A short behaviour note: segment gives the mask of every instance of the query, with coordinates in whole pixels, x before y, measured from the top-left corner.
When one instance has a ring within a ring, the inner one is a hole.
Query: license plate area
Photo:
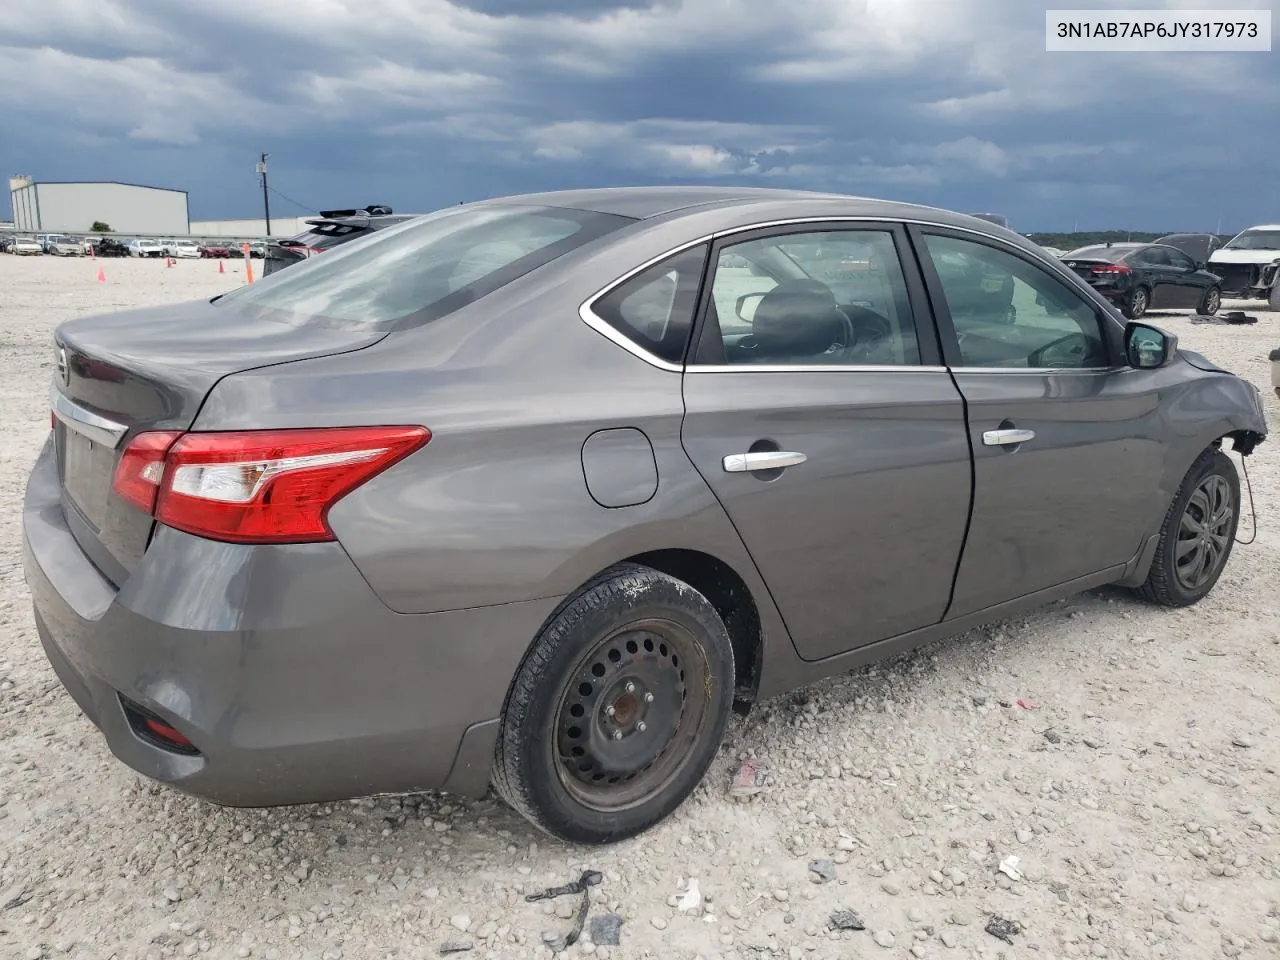
[[[98,533],[106,519],[115,460],[115,451],[73,430],[67,429],[65,424],[59,424],[59,465],[64,491],[83,517]]]

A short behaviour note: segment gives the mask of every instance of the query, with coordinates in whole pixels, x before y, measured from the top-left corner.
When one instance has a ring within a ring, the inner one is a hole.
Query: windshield
[[[1226,244],[1224,249],[1253,250],[1280,250],[1280,230],[1261,230],[1251,231],[1247,230],[1238,235]]]
[[[408,318],[425,322],[451,313],[567,252],[634,222],[629,218],[580,210],[509,205],[449,209],[366,235],[249,286],[240,287],[216,301],[280,314],[293,321],[316,319],[366,326],[386,326]]]

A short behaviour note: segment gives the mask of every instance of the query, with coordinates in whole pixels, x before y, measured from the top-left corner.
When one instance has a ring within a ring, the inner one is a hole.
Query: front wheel
[[[1197,308],[1197,314],[1205,316],[1212,316],[1216,314],[1220,308],[1222,299],[1220,287],[1214,286],[1205,291]]]
[[[1131,320],[1136,320],[1142,317],[1147,310],[1150,300],[1150,295],[1146,287],[1140,286],[1133,291],[1125,304],[1124,315]]]
[[[494,764],[493,783],[500,797],[539,828],[564,841],[597,844],[617,841],[641,833],[673,812],[701,781],[721,741],[731,707],[735,675],[732,644],[720,615],[702,594],[681,581],[647,567],[622,563],[591,581],[556,612],[529,649],[508,695]]]
[[[1240,487],[1237,471],[1231,459],[1218,448],[1210,448],[1199,457],[1188,472],[1164,519],[1157,548],[1146,583],[1137,592],[1151,602],[1170,607],[1189,606],[1199,601],[1212,590],[1224,569],[1233,547],[1239,519]]]

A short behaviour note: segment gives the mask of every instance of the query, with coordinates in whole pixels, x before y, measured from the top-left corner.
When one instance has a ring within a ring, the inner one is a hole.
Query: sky
[[[1229,230],[1280,219],[1280,42],[1271,53],[1047,53],[1045,8],[1268,9],[1272,0],[1079,0],[1049,4],[1035,0],[280,0],[268,3],[137,0],[4,0],[0,12],[0,168],[40,180],[119,180],[188,190],[192,219],[259,216],[263,205],[254,162],[268,151],[273,215],[282,216],[381,202],[408,213],[503,194],[588,186],[685,183],[746,184],[825,190],[1007,215],[1022,232],[1082,229]]]

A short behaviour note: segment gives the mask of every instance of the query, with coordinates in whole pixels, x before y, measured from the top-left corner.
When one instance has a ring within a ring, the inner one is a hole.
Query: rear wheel
[[[1124,314],[1129,320],[1136,320],[1142,317],[1146,312],[1150,302],[1150,294],[1146,287],[1140,285],[1130,295],[1125,305]]]
[[[1197,308],[1197,314],[1205,316],[1212,316],[1216,314],[1221,306],[1221,291],[1219,287],[1214,286],[1205,291]]]
[[[1238,474],[1230,458],[1216,448],[1210,448],[1199,457],[1187,474],[1165,517],[1156,553],[1146,582],[1137,592],[1146,599],[1165,606],[1177,607],[1195,604],[1212,590],[1226,564],[1233,546],[1239,518],[1240,490]]]
[[[547,833],[573,843],[607,843],[638,834],[672,813],[702,779],[721,741],[732,702],[734,675],[733,647],[720,615],[705,597],[685,583],[646,567],[624,563],[597,577],[561,607],[538,636],[517,673],[505,707],[493,774],[494,788],[507,803]]]

